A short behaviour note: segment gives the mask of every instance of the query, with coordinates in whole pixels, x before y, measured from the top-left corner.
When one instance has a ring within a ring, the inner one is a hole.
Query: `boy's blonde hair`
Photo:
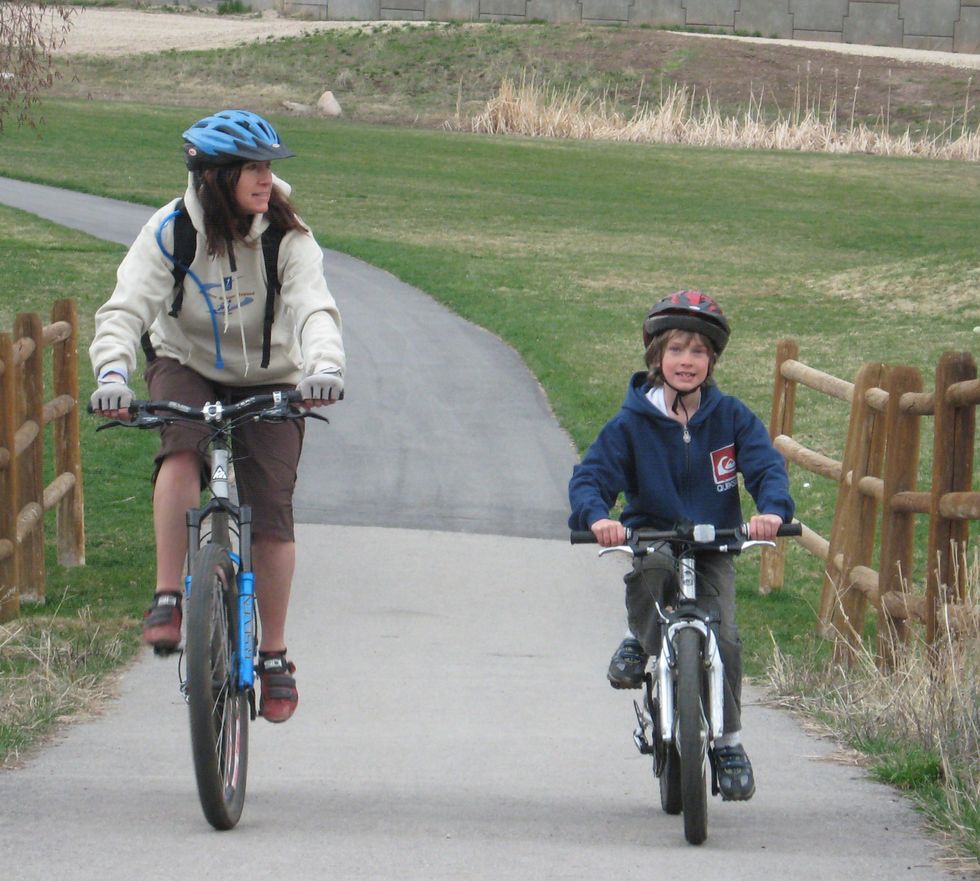
[[[652,386],[659,386],[665,384],[660,368],[667,345],[671,340],[678,339],[683,344],[688,343],[691,339],[696,337],[706,348],[709,354],[709,361],[708,372],[704,385],[711,385],[713,369],[718,359],[718,355],[714,345],[705,335],[692,331],[677,329],[672,329],[656,335],[645,350],[645,360],[648,370],[648,383]]]

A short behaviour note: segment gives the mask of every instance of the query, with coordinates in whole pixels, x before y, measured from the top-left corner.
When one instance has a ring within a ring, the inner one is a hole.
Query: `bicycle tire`
[[[226,830],[236,826],[244,806],[247,776],[249,703],[247,693],[237,687],[234,661],[237,618],[237,588],[227,549],[209,542],[193,557],[186,638],[187,684],[192,749],[198,793],[205,817],[216,829]]]
[[[661,805],[664,812],[670,815],[676,815],[681,813],[683,807],[681,785],[680,756],[675,745],[671,743],[662,745],[665,752],[662,770],[659,778],[660,786]]]
[[[664,812],[670,815],[680,814],[682,807],[682,801],[680,781],[680,759],[674,742],[665,742],[660,735],[659,706],[659,698],[653,698],[647,693],[648,710],[653,721],[653,736],[655,748],[655,758],[654,769],[659,779],[661,806]],[[648,689],[655,687],[648,684]],[[672,684],[667,687],[674,688]]]
[[[677,657],[676,699],[677,729],[675,736],[680,759],[680,774],[685,838],[689,843],[697,845],[703,843],[707,836],[707,812],[706,767],[708,730],[704,709],[704,672],[701,654],[701,636],[695,629],[681,629],[674,640]]]

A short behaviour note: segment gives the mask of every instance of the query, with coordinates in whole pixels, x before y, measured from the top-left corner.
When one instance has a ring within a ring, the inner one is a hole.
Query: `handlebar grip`
[[[571,544],[594,544],[598,542],[594,534],[589,530],[573,530],[570,534],[570,540]]]
[[[777,536],[782,537],[800,536],[802,533],[802,524],[798,522],[791,523],[786,523],[780,526],[777,531]]]

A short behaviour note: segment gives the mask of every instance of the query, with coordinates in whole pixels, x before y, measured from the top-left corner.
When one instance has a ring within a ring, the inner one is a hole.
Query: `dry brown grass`
[[[965,630],[946,620],[938,645],[931,649],[920,639],[911,638],[892,672],[880,669],[872,652],[863,652],[852,667],[823,666],[783,656],[776,646],[768,680],[778,703],[820,721],[835,738],[870,755],[869,763],[879,778],[913,791],[931,822],[966,854],[965,859],[975,867],[980,851],[980,663],[980,618],[974,615],[974,624]],[[980,593],[980,552],[974,547],[968,570],[968,605],[976,609]]]
[[[131,628],[126,621],[113,624],[94,621],[88,614],[72,619],[55,617],[23,618],[0,626],[0,768],[15,765],[23,751],[37,742],[58,723],[92,713],[100,707],[108,693],[107,673],[118,666],[128,653],[123,631]]]
[[[766,109],[762,96],[751,95],[746,109],[740,115],[724,116],[713,104],[709,93],[699,96],[685,85],[673,85],[663,90],[655,104],[637,102],[628,114],[616,108],[615,96],[592,97],[583,90],[556,89],[525,75],[519,82],[505,78],[482,112],[466,122],[459,115],[447,126],[481,133],[694,145],[730,148],[912,156],[936,159],[980,161],[980,124],[970,128],[971,95],[968,87],[961,116],[953,118],[934,136],[914,135],[910,129],[896,136],[889,131],[889,108],[884,107],[877,126],[855,122],[854,107],[859,84],[849,104],[838,95],[810,94],[807,80],[798,85],[792,110]]]

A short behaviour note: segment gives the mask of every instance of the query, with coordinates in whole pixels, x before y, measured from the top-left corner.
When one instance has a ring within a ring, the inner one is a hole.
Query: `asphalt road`
[[[66,878],[99,881],[178,878],[201,881],[232,872],[293,881],[328,879],[616,880],[644,875],[713,881],[950,879],[908,802],[852,765],[834,760],[834,744],[806,735],[793,717],[764,705],[757,689],[746,690],[745,739],[756,768],[759,792],[749,804],[709,803],[709,840],[698,849],[685,844],[680,819],[663,815],[649,763],[633,748],[631,696],[608,689],[603,670],[622,630],[620,563],[596,560],[595,550],[563,542],[564,487],[575,454],[551,417],[535,382],[508,347],[373,267],[327,251],[327,276],[344,313],[351,357],[349,395],[306,447],[299,504],[299,557],[290,630],[291,654],[299,667],[300,709],[287,726],[253,725],[248,802],[240,825],[230,833],[212,832],[198,808],[175,663],[145,655],[121,677],[117,696],[97,718],[68,725],[19,769],[0,773],[0,878],[15,881]],[[0,180],[0,201],[116,241],[129,242],[148,210]]]

